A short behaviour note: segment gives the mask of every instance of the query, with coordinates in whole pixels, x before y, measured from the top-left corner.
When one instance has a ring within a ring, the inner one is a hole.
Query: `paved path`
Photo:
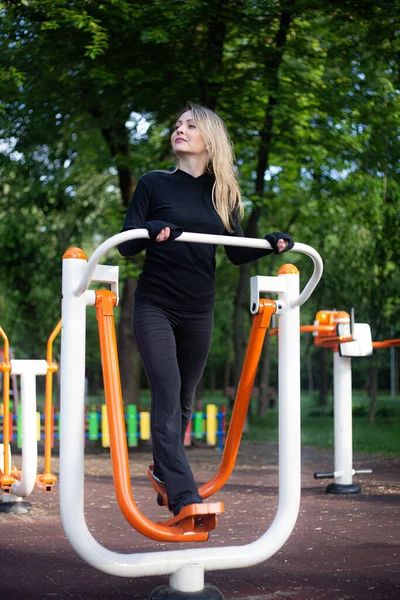
[[[206,573],[206,582],[219,588],[227,599],[266,600],[276,598],[299,600],[400,600],[400,459],[355,456],[355,468],[371,467],[374,473],[356,478],[362,487],[361,495],[333,496],[324,492],[327,481],[313,480],[313,472],[332,470],[332,452],[305,447],[302,458],[303,484],[301,508],[295,529],[283,548],[267,561],[251,568]],[[59,514],[58,484],[52,494],[45,494],[35,491],[29,498],[32,504],[31,513],[22,515],[0,514],[1,549],[0,554],[0,600],[146,600],[155,587],[169,582],[167,577],[120,578],[106,575],[92,568],[76,556],[64,534]],[[243,442],[235,471],[229,482],[215,498],[225,502],[225,515],[220,517],[218,528],[212,533],[208,544],[213,546],[246,544],[258,538],[269,526],[275,514],[277,503],[277,448],[276,444]],[[143,538],[131,529],[120,514],[114,495],[109,456],[100,452],[86,455],[85,504],[87,525],[98,541],[109,549],[125,553],[169,549],[168,544],[159,544]],[[145,473],[151,457],[149,449],[130,453],[135,497],[140,508],[151,518],[157,520],[167,515],[166,510],[157,506]],[[199,483],[208,480],[219,464],[221,456],[219,450],[202,447],[189,449],[188,453]],[[53,458],[53,469],[58,474],[58,458]],[[20,457],[16,456],[13,461],[17,464]]]

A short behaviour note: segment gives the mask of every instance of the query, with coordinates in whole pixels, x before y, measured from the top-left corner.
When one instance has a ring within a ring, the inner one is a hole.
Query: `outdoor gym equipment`
[[[333,349],[334,401],[334,472],[323,473],[319,472],[313,474],[316,479],[333,478],[334,482],[329,484],[326,489],[326,493],[341,494],[360,493],[361,485],[353,482],[353,475],[366,474],[372,473],[371,469],[353,469],[352,421],[352,381],[351,358],[370,356],[373,352],[370,326],[366,324],[360,324],[354,323],[354,316],[344,311],[319,311],[316,316],[314,324],[314,342],[316,346],[329,348]]]
[[[370,469],[353,470],[352,434],[352,383],[351,358],[372,355],[372,342],[370,326],[368,324],[354,323],[354,316],[344,311],[330,310],[318,311],[313,325],[305,325],[300,327],[300,332],[313,332],[315,346],[333,349],[333,373],[334,379],[333,386],[334,408],[334,472],[314,472],[315,479],[333,478],[334,482],[329,484],[326,488],[326,493],[340,494],[359,493],[361,489],[360,485],[353,482],[353,475],[372,473]],[[275,330],[271,330],[269,334],[274,334]]]
[[[375,348],[389,348],[400,346],[400,339],[395,339],[372,342],[370,325],[363,323],[354,323],[354,312],[350,314],[344,311],[330,310],[318,311],[313,325],[305,325],[300,327],[300,332],[313,332],[315,346],[333,349],[333,371],[334,379],[333,383],[334,409],[334,472],[314,472],[314,479],[335,479],[326,488],[326,493],[339,494],[359,493],[361,489],[360,485],[353,482],[353,476],[373,473],[371,469],[361,469],[355,470],[353,466],[352,421],[352,381],[351,358],[370,356]],[[269,334],[273,335],[277,332],[277,328],[270,330]]]
[[[278,277],[257,276],[251,279],[251,312],[265,330],[273,306],[279,319],[278,351],[279,356],[279,506],[271,528],[256,541],[248,545],[217,548],[202,548],[134,554],[122,554],[109,550],[98,543],[89,531],[84,515],[84,395],[86,306],[96,306],[101,315],[100,334],[107,352],[102,358],[108,397],[108,406],[111,437],[126,440],[118,414],[122,412],[119,380],[115,375],[118,371],[113,349],[114,339],[112,308],[118,301],[118,267],[97,264],[111,248],[130,239],[149,238],[147,230],[140,229],[121,233],[104,242],[94,253],[88,263],[82,249],[70,249],[64,254],[62,297],[61,403],[60,484],[60,506],[63,525],[67,536],[75,551],[92,566],[106,573],[126,577],[134,577],[166,574],[170,575],[170,585],[154,591],[151,598],[163,597],[218,598],[223,597],[217,588],[204,587],[204,571],[239,568],[260,563],[275,553],[287,540],[297,519],[300,499],[300,365],[299,338],[299,307],[308,299],[322,275],[322,261],[318,253],[307,245],[295,243],[293,250],[308,255],[314,261],[314,272],[303,291],[299,294],[299,272],[293,265],[286,265],[280,269]],[[115,486],[122,511],[130,523],[140,523],[139,531],[150,537],[166,540],[192,541],[197,536],[208,536],[189,529],[184,534],[172,532],[178,528],[153,523],[138,513],[131,492],[126,448],[116,444],[111,446],[112,459],[121,469],[114,473]],[[183,233],[176,241],[251,247],[267,249],[271,246],[265,240],[201,234]],[[205,498],[222,486],[232,461],[224,458],[225,463],[210,485],[200,488]],[[111,291],[104,294],[88,289],[92,281],[111,284]],[[224,456],[232,446],[235,454],[237,432],[234,428],[228,435]],[[262,292],[270,292],[278,295],[278,300],[264,300],[259,297]],[[242,375],[242,388],[252,387],[252,375]],[[113,457],[114,451],[121,452],[121,456]],[[124,492],[122,499],[117,488]]]
[[[52,345],[61,328],[61,320],[56,326],[48,339],[46,360],[25,360],[9,359],[9,342],[4,330],[0,327],[0,334],[4,343],[4,362],[0,365],[0,369],[3,373],[3,465],[0,465],[0,486],[3,493],[0,505],[0,512],[10,512],[13,508],[12,503],[19,502],[30,495],[35,487],[44,491],[50,492],[57,479],[51,472],[52,414],[52,380],[53,374],[59,367],[52,361]],[[21,379],[22,450],[22,468],[11,467],[10,434],[9,383],[11,374],[19,375]],[[37,473],[37,462],[38,457],[36,433],[36,379],[38,375],[46,375],[45,424],[45,462],[43,474]],[[30,505],[26,503],[24,508],[29,509]],[[21,507],[17,507],[17,512],[21,512]]]

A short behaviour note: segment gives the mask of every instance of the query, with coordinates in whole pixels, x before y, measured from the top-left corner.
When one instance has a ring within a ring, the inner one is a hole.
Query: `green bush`
[[[357,405],[353,405],[352,412],[353,417],[364,417],[368,415],[368,409],[365,405],[359,404],[355,404]]]
[[[320,408],[316,408],[311,410],[307,412],[308,417],[315,418],[322,417],[333,416],[333,409]]]
[[[376,417],[383,417],[383,418],[392,420],[393,419],[399,414],[399,411],[393,406],[384,406],[379,408],[378,408],[376,412]]]
[[[387,392],[378,394],[375,423],[369,424],[368,419],[370,400],[364,392],[353,392],[353,399],[354,403],[353,412],[354,419],[352,423],[353,431],[353,450],[357,452],[396,456],[400,456],[400,401],[399,397],[391,398]],[[326,407],[316,406],[316,399],[307,394],[302,394],[301,405],[301,444],[333,449],[334,445],[334,423],[332,399]],[[253,417],[249,423],[249,429],[242,439],[264,441],[278,441],[278,408],[268,410],[267,416],[260,418],[253,413]]]

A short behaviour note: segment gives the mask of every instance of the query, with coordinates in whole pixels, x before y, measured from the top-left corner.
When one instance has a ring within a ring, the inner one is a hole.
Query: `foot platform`
[[[224,504],[221,502],[213,503],[197,503],[185,506],[181,509],[178,515],[171,518],[166,521],[160,521],[156,523],[165,527],[177,528],[185,534],[206,534],[216,528],[217,522],[217,516],[224,513]],[[149,465],[147,474],[157,495],[157,502],[160,506],[164,506],[168,507],[168,499],[165,484],[159,480],[154,475],[154,465]]]
[[[181,509],[178,515],[166,521],[157,523],[169,527],[178,527],[185,533],[206,533],[214,529],[217,524],[217,516],[224,513],[224,504],[221,502],[217,502],[213,503],[198,503],[185,506]]]

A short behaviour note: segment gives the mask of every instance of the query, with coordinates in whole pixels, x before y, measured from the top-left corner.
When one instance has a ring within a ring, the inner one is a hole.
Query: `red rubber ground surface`
[[[332,471],[333,459],[331,451],[304,447],[302,451],[302,502],[297,524],[287,543],[269,560],[255,567],[206,573],[205,580],[220,589],[226,599],[265,600],[275,598],[299,600],[392,600],[400,598],[400,459],[355,455],[354,468],[373,468],[373,474],[355,478],[362,488],[361,494],[342,496],[327,495],[324,490],[329,480],[313,480],[314,471]],[[22,515],[0,514],[0,599],[23,600],[145,600],[156,586],[169,582],[167,577],[120,578],[107,575],[92,568],[76,556],[65,536],[59,513],[58,484],[50,495],[35,490],[29,499],[32,505],[31,513]],[[208,544],[214,546],[245,544],[255,540],[266,531],[273,519],[277,504],[277,444],[243,442],[235,471],[225,488],[212,499],[225,502],[225,515],[219,518],[218,528],[211,534]],[[88,526],[97,540],[107,548],[124,553],[170,549],[167,544],[159,544],[143,538],[133,531],[121,515],[115,499],[112,480],[110,459],[106,451],[88,453],[85,462],[85,507]],[[154,520],[169,518],[166,509],[159,507],[145,471],[151,462],[151,454],[149,448],[130,453],[135,500],[143,511]],[[199,483],[207,481],[220,463],[221,452],[202,446],[188,449],[188,455]],[[59,462],[57,456],[53,460],[53,470],[57,475]],[[12,461],[18,465],[19,456],[15,456]],[[185,546],[173,544],[174,549]]]

